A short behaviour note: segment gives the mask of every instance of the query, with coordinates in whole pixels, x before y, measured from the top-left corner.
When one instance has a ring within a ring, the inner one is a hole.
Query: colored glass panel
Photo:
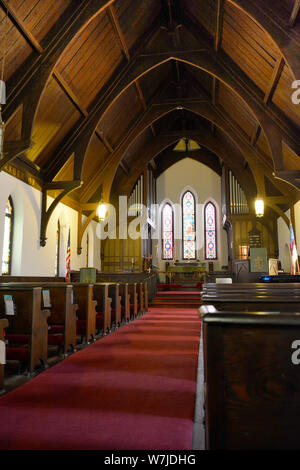
[[[183,259],[195,259],[196,257],[195,217],[195,199],[193,195],[189,190],[184,195],[182,201],[183,223]]]
[[[162,214],[162,241],[163,259],[168,260],[173,259],[173,213],[172,208],[170,204],[166,204],[163,209]]]
[[[217,259],[216,236],[216,212],[215,207],[212,203],[208,203],[205,207],[205,244],[206,242],[205,249],[205,259]]]

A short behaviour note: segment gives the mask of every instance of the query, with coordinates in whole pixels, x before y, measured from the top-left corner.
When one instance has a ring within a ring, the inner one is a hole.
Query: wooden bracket
[[[83,181],[77,180],[72,181],[58,181],[45,183],[42,193],[42,201],[41,218],[40,241],[40,246],[45,247],[47,238],[46,236],[46,232],[49,221],[54,210],[64,197],[68,194],[76,189],[81,187]],[[63,190],[53,201],[47,210],[47,192],[53,190]]]
[[[77,254],[80,255],[82,251],[82,245],[81,247],[83,235],[87,227],[91,221],[96,215],[96,213],[98,205],[97,203],[89,203],[87,204],[82,204],[80,208],[80,211],[78,211],[78,220],[77,241]],[[92,211],[90,215],[86,218],[86,219],[82,224],[82,211],[84,210],[90,210]]]

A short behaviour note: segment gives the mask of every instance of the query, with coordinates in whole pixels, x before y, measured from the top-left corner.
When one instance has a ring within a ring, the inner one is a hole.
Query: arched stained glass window
[[[195,221],[195,200],[194,196],[190,191],[186,191],[182,198],[182,221],[183,243],[183,259],[196,259],[196,237],[195,228],[196,226]]]
[[[162,211],[162,259],[167,260],[172,260],[174,255],[174,236],[173,210],[170,204],[166,203]]]
[[[56,245],[55,264],[55,277],[58,277],[59,275],[59,269],[60,251],[60,224],[59,219],[57,223],[56,240]]]
[[[12,247],[13,227],[14,210],[13,205],[12,199],[13,198],[9,197],[6,204],[5,210],[4,233],[3,247],[2,266],[2,274],[11,274]]]
[[[205,206],[204,211],[204,216],[205,238],[205,258],[212,260],[217,259],[217,249],[216,226],[216,210],[215,206],[212,202],[208,202]]]

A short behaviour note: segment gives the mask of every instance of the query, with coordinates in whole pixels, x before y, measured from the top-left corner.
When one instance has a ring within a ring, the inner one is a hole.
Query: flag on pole
[[[295,239],[292,223],[291,225],[290,228],[290,246],[292,261],[292,274],[295,275],[296,273],[296,266],[298,263],[298,258]]]
[[[70,229],[69,227],[68,240],[66,256],[66,282],[70,282],[70,253],[71,255],[70,248]]]

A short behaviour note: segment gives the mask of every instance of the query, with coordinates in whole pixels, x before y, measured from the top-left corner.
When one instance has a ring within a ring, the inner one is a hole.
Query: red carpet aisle
[[[165,449],[191,449],[195,400],[196,377],[200,329],[200,323],[196,309],[178,309],[174,310],[153,308],[146,315],[63,361],[19,388],[0,398],[0,449],[7,449]]]

